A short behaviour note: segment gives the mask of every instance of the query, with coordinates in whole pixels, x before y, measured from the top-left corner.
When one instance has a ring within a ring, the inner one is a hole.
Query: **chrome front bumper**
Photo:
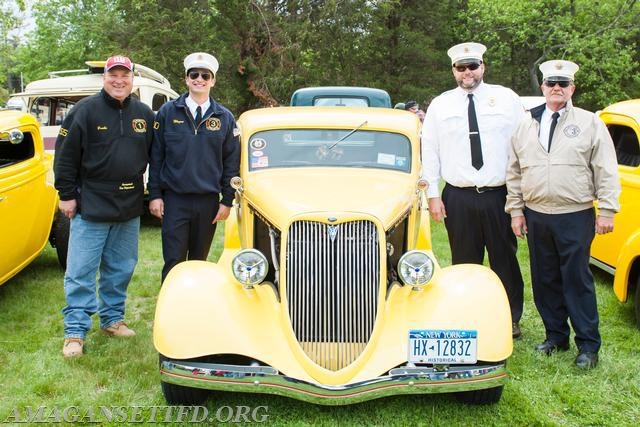
[[[161,380],[165,382],[188,387],[222,391],[275,394],[322,405],[346,405],[393,395],[441,393],[456,392],[491,388],[503,385],[508,377],[505,364],[457,366],[445,370],[423,367],[406,367],[391,369],[387,375],[365,381],[337,386],[324,385],[300,380],[282,375],[276,369],[266,366],[249,366],[173,361],[163,361],[160,366]]]

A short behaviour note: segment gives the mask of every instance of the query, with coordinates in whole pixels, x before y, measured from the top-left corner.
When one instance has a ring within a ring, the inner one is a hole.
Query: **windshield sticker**
[[[264,152],[259,150],[256,150],[252,152],[251,155],[255,157],[260,157],[264,155]]]
[[[251,167],[254,168],[264,168],[269,166],[269,163],[268,156],[261,156],[263,157],[255,158],[251,159]]]
[[[394,154],[382,153],[378,153],[378,157],[377,162],[379,164],[389,165],[394,166],[396,163],[396,157]]]
[[[396,157],[395,165],[398,167],[403,168],[407,165],[407,158],[405,157]]]
[[[267,144],[265,140],[261,138],[256,138],[250,141],[250,147],[254,150],[263,150],[266,146]]]

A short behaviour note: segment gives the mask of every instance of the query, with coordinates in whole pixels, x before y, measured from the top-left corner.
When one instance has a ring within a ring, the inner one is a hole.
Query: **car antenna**
[[[334,148],[337,144],[344,140],[368,123],[367,119],[365,121],[345,135],[332,144],[328,149],[330,150]]]

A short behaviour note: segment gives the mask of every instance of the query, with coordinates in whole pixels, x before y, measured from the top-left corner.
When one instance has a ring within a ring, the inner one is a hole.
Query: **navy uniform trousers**
[[[173,267],[180,262],[187,260],[206,260],[211,246],[216,227],[212,222],[217,214],[219,206],[219,194],[215,193],[205,194],[180,194],[170,191],[165,191],[163,195],[164,207],[164,214],[162,222],[162,240],[164,264],[162,271],[162,283]]]
[[[517,257],[517,240],[511,229],[511,218],[504,210],[507,191],[505,186],[487,188],[478,190],[474,187],[462,188],[446,184],[442,193],[442,198],[447,214],[445,220],[452,256],[452,264],[470,263],[483,264],[486,249],[488,255],[490,266],[503,283],[510,305],[512,321],[519,322],[523,313],[524,295],[524,285]]]
[[[564,344],[569,342],[570,330],[567,320],[570,319],[575,335],[575,343],[580,352],[590,352],[597,353],[601,344],[595,287],[593,278],[589,265],[590,247],[595,234],[595,213],[593,207],[579,212],[563,214],[544,214],[525,208],[525,216],[527,224],[534,301],[541,317],[546,331],[546,339],[554,343]]]

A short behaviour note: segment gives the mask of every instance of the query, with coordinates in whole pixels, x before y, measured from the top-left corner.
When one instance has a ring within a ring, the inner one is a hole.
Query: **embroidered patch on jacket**
[[[240,135],[240,129],[238,127],[234,127],[233,132],[233,136],[236,137]]]
[[[220,119],[211,117],[213,118],[206,119],[206,129],[212,131],[220,130],[221,126],[221,124]]]
[[[97,128],[98,131],[104,131],[108,130],[108,127],[106,126],[102,126],[98,125]]]
[[[64,128],[61,127],[59,131],[59,135],[65,137],[68,135],[68,130]]]
[[[183,120],[173,119],[172,123],[175,124],[183,124],[184,122]]]
[[[137,133],[145,133],[147,130],[147,125],[146,120],[142,119],[134,119],[132,120],[132,124],[133,130]]]
[[[568,137],[570,138],[574,138],[578,136],[581,132],[580,128],[577,126],[572,124],[567,126],[563,129],[564,134]]]

